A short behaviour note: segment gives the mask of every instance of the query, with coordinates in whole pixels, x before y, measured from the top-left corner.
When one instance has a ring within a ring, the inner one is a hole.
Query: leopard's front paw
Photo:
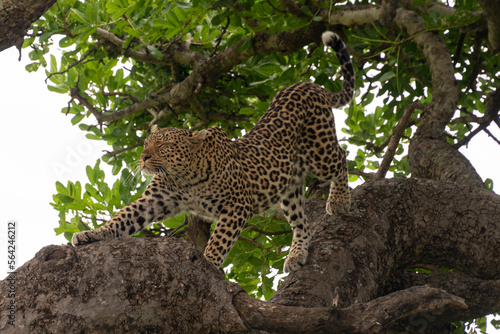
[[[342,214],[348,212],[350,208],[351,203],[349,194],[346,196],[332,198],[332,196],[329,197],[326,206],[326,211],[329,215],[333,215],[335,213]]]
[[[289,273],[294,272],[298,270],[305,265],[307,259],[308,253],[309,252],[304,250],[302,251],[298,252],[291,251],[284,264],[284,271]]]
[[[100,240],[102,240],[94,235],[94,231],[83,231],[85,232],[81,232],[75,233],[73,234],[71,243],[75,246],[81,246],[87,244],[89,244]]]

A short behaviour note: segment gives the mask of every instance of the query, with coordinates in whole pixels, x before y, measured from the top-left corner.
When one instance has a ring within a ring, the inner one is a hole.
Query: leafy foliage
[[[146,187],[148,180],[138,174],[136,170],[143,140],[147,137],[150,124],[196,129],[218,125],[235,139],[254,126],[278,90],[300,80],[311,80],[333,91],[339,90],[341,83],[330,79],[337,73],[336,59],[315,44],[297,48],[292,52],[257,52],[258,38],[314,28],[327,18],[315,7],[300,4],[300,13],[292,13],[276,0],[263,1],[201,0],[185,1],[149,0],[76,1],[60,0],[33,26],[32,37],[25,40],[24,47],[31,47],[29,72],[45,68],[49,80],[48,90],[71,96],[69,104],[62,109],[90,140],[105,141],[113,151],[102,157],[102,161],[112,166],[112,174],[120,178],[111,186],[100,166],[101,160],[87,167],[88,182],[83,185],[79,182],[57,183],[52,205],[59,212],[60,222],[55,231],[70,240],[73,233],[102,225],[123,206],[135,200]],[[357,73],[356,84],[360,89],[356,101],[349,106],[343,131],[349,139],[345,146],[350,154],[350,181],[356,181],[361,174],[367,180],[376,171],[395,127],[407,106],[415,100],[426,106],[432,99],[431,74],[424,57],[414,42],[415,36],[374,24],[346,28],[345,37],[351,48]],[[424,9],[431,2],[417,0],[412,4],[423,20],[426,30],[441,34],[453,58],[458,87],[462,93],[456,117],[447,127],[448,142],[462,146],[473,138],[471,122],[480,120],[485,114],[485,97],[498,84],[497,65],[491,52],[484,46],[482,32],[475,24],[479,17],[470,13],[478,7],[477,1],[456,1],[454,14],[446,15]],[[273,278],[281,272],[286,249],[291,239],[287,224],[268,217],[255,217],[241,235],[246,241],[238,241],[228,257],[227,277],[236,281],[259,298],[269,298],[273,293]],[[225,72],[207,75],[195,95],[177,101],[164,95],[192,76],[201,65],[233,49],[242,59]],[[408,177],[408,144],[422,111],[417,111],[406,128],[390,167],[394,176]],[[166,228],[175,228],[183,221],[180,216],[163,223]],[[330,13],[343,8],[328,2],[321,5]],[[59,59],[52,52],[56,47],[63,50]],[[374,1],[351,1],[355,4],[374,4]],[[494,187],[489,179],[488,188]]]

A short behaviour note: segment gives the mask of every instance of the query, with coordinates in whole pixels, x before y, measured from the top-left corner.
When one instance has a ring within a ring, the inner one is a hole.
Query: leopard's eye
[[[164,143],[159,143],[157,147],[161,149],[167,148],[170,147],[171,147],[175,144],[171,142],[162,142]]]

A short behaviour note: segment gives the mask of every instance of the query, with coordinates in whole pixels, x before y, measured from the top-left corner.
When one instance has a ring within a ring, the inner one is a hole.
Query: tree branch
[[[239,242],[240,241],[249,243],[267,252],[271,252],[273,250],[270,248],[268,248],[257,242],[255,240],[240,236],[238,238]]]
[[[456,150],[462,146],[465,145],[477,134],[481,131],[486,131],[486,128],[490,125],[492,121],[499,118],[500,106],[500,89],[497,88],[495,91],[489,94],[486,100],[487,105],[486,106],[485,112],[483,117],[477,119],[479,126],[469,134],[462,139],[453,146]],[[498,141],[494,136],[490,134],[494,140]]]
[[[418,130],[420,132],[425,132],[425,135],[434,138],[442,137],[443,131],[453,115],[457,107],[459,96],[459,91],[454,76],[454,69],[451,57],[449,53],[446,45],[439,35],[433,32],[425,32],[425,27],[420,17],[414,12],[402,9],[398,9],[394,22],[397,24],[410,35],[414,35],[414,40],[417,45],[427,60],[431,72],[433,95],[431,104],[429,105],[430,113],[426,113]]]
[[[461,298],[457,297],[443,291],[425,286],[419,286],[396,292],[362,304],[357,303],[347,308],[337,309],[333,307],[315,308],[306,308],[276,305],[252,298],[242,291],[234,297],[233,303],[245,324],[249,328],[275,333],[375,333],[384,328],[389,328],[396,320],[426,311],[441,310],[454,310],[468,307]]]
[[[472,277],[460,272],[446,273],[420,274],[406,272],[402,274],[400,286],[396,283],[399,288],[404,289],[414,286],[427,285],[438,289],[442,289],[455,296],[463,298],[464,302],[468,305],[467,309],[455,310],[449,313],[444,310],[440,310],[438,318],[435,314],[431,322],[440,323],[448,323],[458,318],[467,319],[471,319],[481,317],[486,313],[490,314],[497,313],[500,309],[500,279],[487,280]],[[486,310],[484,305],[488,305]]]
[[[104,151],[107,152],[103,155],[107,157],[112,157],[124,152],[131,150],[143,145],[144,141],[142,140],[140,140],[137,144],[126,147],[112,151]]]
[[[292,233],[292,230],[285,230],[272,232],[263,230],[259,228],[254,225],[249,229],[252,231],[254,231],[260,234],[269,236],[273,236]]]
[[[491,47],[494,53],[500,52],[500,17],[497,15],[500,10],[500,5],[497,1],[479,0],[479,2],[482,8],[487,21],[488,31],[488,40]]]
[[[176,63],[182,64],[194,67],[198,63],[205,62],[207,58],[201,54],[184,47],[178,43],[172,43],[162,50],[163,59],[159,59],[148,52],[146,47],[143,47],[138,50],[130,49],[123,49],[123,40],[114,34],[102,28],[97,28],[96,34],[112,44],[115,49],[121,52],[124,56],[129,57],[139,62],[163,65],[170,65]]]
[[[378,170],[374,175],[373,180],[378,180],[384,178],[391,164],[393,159],[400,140],[404,132],[410,123],[412,115],[417,108],[423,110],[425,107],[418,102],[414,102],[407,107],[404,112],[403,115],[398,122],[390,139],[386,153],[382,161]]]
[[[90,111],[94,117],[95,117],[99,124],[102,124],[102,120],[103,116],[101,112],[94,107],[93,104],[88,101],[85,97],[80,94],[80,90],[77,85],[76,87],[70,89],[70,94],[72,98],[76,100]]]
[[[99,122],[115,121],[129,116],[135,113],[155,106],[161,103],[167,103],[173,108],[188,104],[204,82],[214,86],[217,78],[222,74],[227,72],[232,68],[255,54],[279,52],[283,54],[288,54],[318,39],[323,29],[322,24],[314,24],[307,28],[273,34],[261,33],[255,37],[252,50],[238,51],[238,46],[241,42],[227,48],[210,59],[198,59],[189,52],[185,53],[191,56],[183,58],[184,54],[172,51],[172,60],[181,62],[181,59],[188,60],[193,69],[190,75],[181,82],[175,84],[165,93],[158,93],[152,97],[133,104],[126,108],[107,114],[98,111],[93,107],[89,109]],[[235,115],[231,116],[219,113],[208,113],[208,117],[212,120],[227,120],[227,116],[235,121],[248,120],[247,116]],[[154,62],[149,54],[140,50],[125,54],[138,61],[149,61]],[[99,34],[121,48],[121,40],[117,36],[102,29],[98,30]],[[75,95],[77,99],[88,108],[89,103],[80,95]],[[169,48],[179,47],[173,44]],[[164,59],[169,58],[164,55]]]

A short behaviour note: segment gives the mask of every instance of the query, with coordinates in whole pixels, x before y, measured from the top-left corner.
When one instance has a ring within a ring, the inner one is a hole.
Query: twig
[[[400,140],[405,130],[410,122],[413,112],[417,109],[424,110],[426,106],[424,106],[418,102],[414,102],[408,106],[405,110],[403,115],[396,126],[393,133],[390,138],[386,153],[382,161],[378,170],[373,177],[373,180],[377,180],[385,178],[385,176],[390,166],[393,159]]]
[[[145,236],[150,238],[154,238],[158,237],[158,235],[154,233],[148,228],[144,228],[139,232],[141,233],[145,235]]]
[[[266,3],[273,8],[274,11],[277,12],[284,14],[287,13],[286,11],[278,9],[278,8],[274,6],[275,5],[270,2],[272,1],[266,0]]]
[[[182,228],[188,225],[189,220],[187,215],[186,213],[183,223],[176,227],[176,228],[169,232],[168,237],[171,237],[178,231]]]
[[[131,150],[138,147],[143,145],[144,141],[142,140],[137,143],[137,144],[112,151],[108,151],[104,150],[104,152],[107,152],[103,155],[106,157],[113,157],[117,155],[126,151]]]
[[[138,102],[139,100],[135,98],[135,97],[128,93],[120,92],[109,92],[101,91],[100,94],[102,94],[104,96],[119,96],[126,97],[131,100],[135,102]]]
[[[197,114],[200,119],[204,122],[208,122],[207,114],[203,106],[195,96],[190,102],[190,105]]]
[[[484,129],[484,130],[489,136],[490,137],[500,145],[500,140],[495,137],[488,129]]]
[[[70,89],[70,94],[72,98],[77,100],[89,110],[97,120],[100,125],[102,122],[102,113],[95,108],[87,99],[80,94],[80,90],[77,85],[76,87]]]
[[[91,220],[94,219],[97,221],[106,222],[104,223],[108,222],[108,219],[93,218],[89,216],[83,215],[80,216],[83,218]]]
[[[496,138],[488,131],[486,129],[490,124],[493,120],[500,128],[499,114],[500,110],[500,89],[498,88],[493,92],[487,95],[487,103],[485,111],[484,116],[478,119],[479,123],[479,126],[465,137],[453,146],[456,150],[457,149],[464,145],[467,145],[470,140],[481,131],[484,130],[490,136],[498,143],[498,139]]]
[[[86,230],[91,230],[91,229],[88,225],[88,224],[84,222],[84,221],[80,219],[79,222],[80,223],[84,226]],[[69,224],[72,224],[68,222],[66,222]]]
[[[116,35],[102,28],[96,28],[96,34],[109,42],[117,51],[121,52],[124,56],[129,57],[139,62],[158,64],[165,65],[169,65],[177,63],[189,66],[194,66],[205,61],[207,57],[198,52],[190,50],[177,43],[172,43],[177,41],[175,40],[164,50],[162,50],[162,59],[157,58],[148,52],[146,47],[142,47],[138,50],[128,49],[123,49],[123,40]]]
[[[91,61],[94,61],[94,59],[90,59],[86,61],[85,61],[88,56],[92,53],[98,50],[98,49],[103,43],[102,41],[98,41],[94,46],[94,47],[85,53],[82,57],[82,58],[69,65],[68,66],[65,70],[57,72],[50,73],[45,80],[46,85],[50,77],[54,75],[62,74],[66,73],[73,67],[81,63],[84,64]]]
[[[239,235],[238,240],[249,243],[258,247],[263,250],[268,251],[266,252],[271,252],[272,250],[271,248],[267,248],[259,243],[252,239],[247,238],[240,236]]]
[[[266,231],[259,228],[255,226],[250,227],[250,231],[254,231],[264,235],[271,236],[279,235],[288,234],[292,233],[292,230],[287,230],[272,232]]]
[[[366,149],[369,150],[373,151],[375,153],[381,153],[384,149],[386,147],[389,145],[391,138],[391,136],[390,136],[384,140],[380,145],[374,145],[373,143],[369,142],[366,143]]]
[[[221,31],[217,40],[215,44],[212,52],[209,56],[209,58],[213,57],[217,52],[218,48],[219,47],[222,40],[223,35],[225,34],[228,28],[230,23],[230,19],[228,15],[227,19],[227,23],[226,24]]]
[[[368,173],[357,170],[349,170],[348,173],[352,175],[355,175],[360,176],[368,180],[373,178],[374,176],[374,174],[372,173]]]

